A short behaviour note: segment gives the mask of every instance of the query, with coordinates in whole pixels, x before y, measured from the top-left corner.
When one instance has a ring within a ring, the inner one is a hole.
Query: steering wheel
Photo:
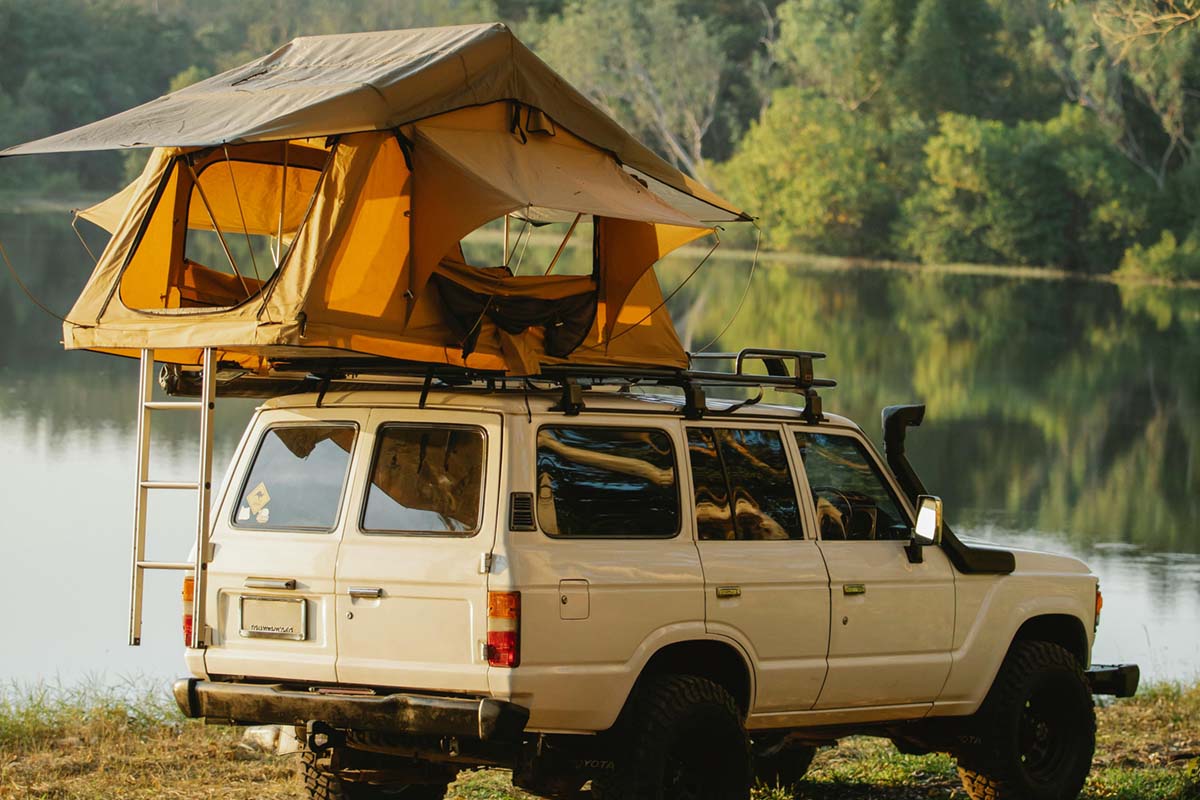
[[[836,487],[821,485],[810,488],[816,500],[818,516],[818,525],[820,529],[822,538],[836,538],[825,534],[827,522],[839,529],[841,540],[848,540],[851,523],[854,517],[854,507],[845,493]],[[821,500],[825,500],[837,515],[836,517],[827,510],[821,510]]]

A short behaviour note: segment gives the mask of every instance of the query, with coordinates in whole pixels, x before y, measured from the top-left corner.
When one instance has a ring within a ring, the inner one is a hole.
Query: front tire
[[[1063,647],[1048,642],[1024,641],[1013,644],[976,719],[977,741],[958,753],[959,771],[965,791],[975,800],[1072,800],[1080,794],[1091,768],[1095,745],[1096,722],[1090,688],[1078,661]]]
[[[626,800],[748,800],[751,781],[750,745],[740,711],[729,693],[713,681],[692,675],[667,675],[651,678],[637,690],[626,720],[626,741],[617,759],[614,775],[592,780],[596,796]]]

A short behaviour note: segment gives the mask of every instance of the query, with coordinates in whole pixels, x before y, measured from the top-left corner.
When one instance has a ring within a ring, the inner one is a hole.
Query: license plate
[[[300,641],[306,639],[307,628],[306,600],[302,599],[240,596],[240,636],[247,638],[264,638],[283,639]]]

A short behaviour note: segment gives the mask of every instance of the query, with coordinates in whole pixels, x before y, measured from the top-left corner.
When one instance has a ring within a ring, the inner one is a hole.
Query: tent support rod
[[[288,152],[289,142],[285,141],[283,145],[283,156],[280,199],[280,205],[277,229],[277,233],[274,250],[274,266],[277,271],[282,260],[283,246],[282,238],[286,199],[286,188],[288,161]]]
[[[565,249],[575,230],[578,223],[582,216],[582,212],[577,214],[549,265],[544,275],[547,276],[552,272],[559,258]]]
[[[227,146],[222,145],[237,206],[242,223],[247,245],[256,279],[261,282],[262,278],[258,270],[252,242],[250,236],[239,194],[234,173],[232,167],[232,163]],[[249,298],[249,293],[247,290],[247,295]]]
[[[502,263],[506,265],[508,264],[510,257],[509,249],[510,241],[510,215],[506,213],[504,217],[503,232],[503,246],[504,250]]]
[[[217,234],[223,250],[248,299],[252,295],[243,277],[229,248],[225,238],[216,220],[213,212],[193,166],[190,160],[184,159],[195,187],[199,193],[208,216],[214,230]]]

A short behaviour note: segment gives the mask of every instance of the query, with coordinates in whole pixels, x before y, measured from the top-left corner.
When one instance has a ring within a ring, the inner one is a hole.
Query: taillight
[[[192,575],[188,575],[183,578],[182,592],[181,592],[183,607],[182,627],[185,646],[191,646],[193,627],[193,612],[194,578]]]
[[[487,655],[488,664],[493,667],[514,668],[520,664],[520,592],[489,592],[488,602]]]
[[[1097,583],[1095,598],[1095,606],[1094,629],[1098,627],[1103,606],[1103,596]]]

